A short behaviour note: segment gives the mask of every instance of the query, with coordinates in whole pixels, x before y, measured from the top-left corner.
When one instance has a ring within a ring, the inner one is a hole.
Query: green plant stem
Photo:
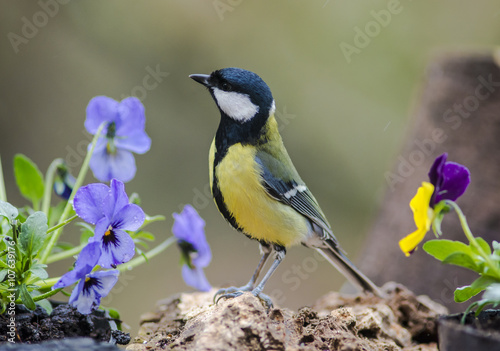
[[[50,297],[56,294],[64,288],[57,288],[59,289],[52,290],[46,293],[36,296],[33,297],[33,301],[36,302]],[[19,299],[14,302],[17,304],[22,304],[24,303],[20,300],[22,299]]]
[[[71,249],[59,252],[55,254],[50,255],[47,259],[46,264],[48,264],[62,260],[71,257],[80,253],[83,248],[88,244],[84,243]]]
[[[68,216],[72,208],[72,201],[77,191],[82,184],[87,172],[89,167],[89,163],[97,142],[101,135],[101,133],[105,126],[107,122],[103,122],[99,127],[92,141],[90,150],[88,151],[81,168],[70,196],[61,216],[59,220],[58,225],[64,222]],[[42,264],[46,263],[48,257],[54,246],[62,233],[62,227],[59,227],[50,238],[49,242],[46,247],[41,256],[40,261]]]
[[[59,158],[56,159],[50,164],[46,173],[45,179],[44,192],[42,206],[42,212],[49,216],[50,203],[55,174],[58,166],[64,163],[63,159]]]
[[[137,257],[126,263],[119,265],[117,269],[121,272],[129,270],[143,263],[162,252],[172,244],[177,241],[176,237],[172,236],[164,241],[153,249],[147,252],[142,255]]]
[[[66,225],[74,220],[79,217],[76,215],[73,216],[63,222],[56,225],[48,229],[47,234],[48,234]]]
[[[40,289],[49,289],[61,279],[61,277],[55,277],[57,278],[53,278],[42,280],[40,280],[34,283],[35,286],[36,284],[39,288]]]
[[[497,277],[500,278],[500,270],[497,263],[496,263],[491,260],[490,255],[486,254],[482,248],[477,242],[474,236],[469,227],[465,216],[460,208],[454,201],[446,200],[446,204],[453,208],[457,214],[459,218],[464,233],[472,246],[474,246],[490,269],[494,272]]]
[[[6,193],[2,167],[1,156],[0,158],[0,200],[6,202],[7,202],[7,198]]]

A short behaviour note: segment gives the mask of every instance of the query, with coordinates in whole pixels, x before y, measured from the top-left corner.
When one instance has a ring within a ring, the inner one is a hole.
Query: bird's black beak
[[[192,74],[188,76],[197,82],[205,86],[205,87],[209,87],[210,85],[208,81],[210,75],[200,74]]]

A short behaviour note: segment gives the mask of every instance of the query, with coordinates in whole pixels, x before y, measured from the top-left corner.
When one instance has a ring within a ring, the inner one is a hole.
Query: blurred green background
[[[133,94],[142,99],[146,109],[146,129],[153,142],[149,153],[136,157],[138,169],[135,179],[126,185],[128,193],[139,192],[146,213],[166,215],[167,220],[150,228],[160,241],[171,235],[172,212],[179,212],[184,204],[192,203],[206,220],[207,237],[213,252],[213,261],[205,272],[214,286],[246,283],[259,260],[258,245],[232,230],[220,216],[208,194],[208,149],[218,124],[218,112],[208,93],[187,76],[193,73],[209,73],[215,69],[234,66],[252,70],[261,76],[272,89],[285,143],[298,170],[319,201],[344,249],[355,260],[386,185],[384,173],[389,171],[404,139],[415,98],[428,60],[436,51],[489,49],[500,40],[500,3],[496,1],[333,1],[163,0],[58,1],[54,0],[24,1],[1,0],[0,19],[0,150],[7,186],[8,199],[17,206],[25,204],[14,185],[12,160],[14,153],[24,153],[38,164],[44,174],[53,158],[64,157],[72,166],[74,175],[78,172],[89,137],[83,126],[86,105],[93,96],[106,95],[119,100]],[[138,326],[139,315],[152,309],[156,300],[190,289],[181,280],[178,249],[171,247],[165,253],[123,276],[103,305],[117,308],[134,335]],[[331,266],[312,259],[313,251],[301,247],[289,249],[286,259],[266,288],[267,293],[277,296],[280,305],[295,308],[310,304],[318,297],[341,286],[343,279]],[[62,236],[65,241],[78,241],[78,229],[73,225]],[[74,260],[68,260],[50,269],[52,275],[64,273]],[[87,183],[96,181],[89,172]]]

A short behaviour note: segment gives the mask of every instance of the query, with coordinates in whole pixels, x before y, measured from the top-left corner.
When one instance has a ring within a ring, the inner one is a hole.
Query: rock
[[[127,347],[127,351],[158,350],[237,350],[290,350],[294,351],[319,350],[382,350],[398,351],[437,350],[436,311],[447,311],[440,305],[429,307],[432,303],[425,298],[416,297],[404,287],[396,284],[389,284],[383,287],[388,297],[383,299],[370,295],[347,296],[336,293],[331,293],[319,299],[311,308],[305,307],[296,312],[287,309],[275,308],[268,311],[256,297],[248,292],[236,298],[219,301],[217,305],[213,305],[213,296],[216,290],[206,293],[183,294],[158,302],[156,311],[143,315],[138,338]]]

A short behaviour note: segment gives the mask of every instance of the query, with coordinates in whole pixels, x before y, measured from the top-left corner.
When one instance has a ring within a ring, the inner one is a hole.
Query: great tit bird
[[[207,87],[221,114],[220,123],[209,152],[209,173],[211,190],[216,204],[221,214],[234,228],[260,243],[262,257],[253,275],[247,285],[239,288],[233,287],[219,290],[214,297],[227,298],[238,296],[248,290],[265,302],[268,306],[272,306],[271,299],[262,293],[264,286],[285,256],[287,247],[298,244],[318,250],[322,255],[354,284],[362,290],[381,296],[379,288],[354,266],[341,250],[329,224],[315,198],[297,172],[283,144],[275,117],[275,103],[269,87],[257,74],[240,68],[224,68],[213,72],[209,75],[199,74],[189,75],[192,79]],[[260,271],[272,253],[274,253],[274,261],[260,284],[256,285]]]

